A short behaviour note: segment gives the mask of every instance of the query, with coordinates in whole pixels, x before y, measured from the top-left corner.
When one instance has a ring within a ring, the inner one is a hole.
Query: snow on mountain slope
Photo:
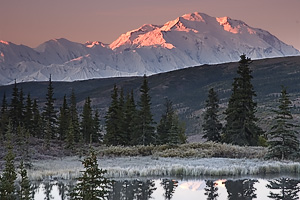
[[[248,26],[246,23],[226,17],[215,18],[202,13],[194,12],[196,13],[187,14],[161,25],[146,24],[137,29],[133,30],[121,35],[120,37],[109,45],[96,41],[83,44],[72,42],[65,39],[56,39],[47,41],[34,49],[21,45],[17,45],[4,41],[0,41],[0,84],[6,84],[13,83],[15,78],[18,82],[23,81],[30,81],[47,80],[51,73],[54,80],[70,81],[104,77],[127,76],[159,73],[196,65],[220,63],[235,61],[239,60],[240,54],[245,54],[253,59],[287,56],[300,54],[295,48],[282,42],[273,35],[266,31]]]

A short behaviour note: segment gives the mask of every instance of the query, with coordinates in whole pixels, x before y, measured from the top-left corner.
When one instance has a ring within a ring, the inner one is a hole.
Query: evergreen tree
[[[7,153],[5,157],[5,167],[2,174],[0,186],[0,199],[13,200],[16,198],[15,195],[15,183],[17,176],[14,165],[14,162],[15,156],[13,152],[13,147],[11,142],[12,138],[12,126],[11,122],[9,122],[7,130],[7,139],[8,137],[7,146]]]
[[[110,107],[109,107],[105,117],[105,123],[106,133],[104,136],[104,142],[109,145],[120,145],[123,141],[124,138],[119,133],[119,108],[118,89],[116,85],[114,85],[113,91],[111,95],[111,103]]]
[[[31,131],[32,130],[34,125],[33,124],[33,106],[32,101],[29,93],[27,96],[25,109],[24,114],[24,126],[26,129]]]
[[[31,185],[27,175],[27,172],[24,165],[23,161],[21,161],[19,168],[20,169],[19,173],[21,177],[20,184],[20,189],[18,191],[18,196],[20,200],[29,200],[33,199],[31,189]]]
[[[42,128],[43,128],[42,118],[41,117],[37,103],[37,101],[35,98],[32,106],[32,111],[33,115],[32,124],[31,133],[33,137],[42,138],[43,138]]]
[[[166,99],[165,106],[165,111],[161,118],[159,125],[158,123],[157,132],[157,143],[160,144],[178,144],[185,143],[186,138],[184,132],[185,132],[184,128],[180,124],[178,117],[173,108],[173,102],[168,99]]]
[[[118,134],[122,140],[120,140],[119,144],[122,145],[128,145],[129,143],[129,137],[127,137],[131,135],[127,135],[126,131],[128,124],[126,124],[125,117],[125,107],[124,92],[122,88],[121,87],[119,99],[118,104],[119,102],[117,115],[118,119],[118,127],[117,125]]]
[[[7,102],[5,93],[4,93],[1,107],[0,120],[0,140],[1,138],[4,139],[5,137],[5,135],[7,131],[7,127],[9,119],[8,105]]]
[[[19,123],[18,109],[20,104],[19,103],[19,92],[16,81],[15,82],[13,89],[11,102],[9,112],[9,117],[11,120],[13,132],[15,132]]]
[[[252,77],[251,72],[249,66],[252,60],[244,55],[242,55],[239,62],[239,66],[237,71],[238,77],[234,78],[232,93],[231,98],[230,96],[228,107],[225,112],[226,116],[226,123],[223,136],[222,138],[224,142],[239,145],[249,145],[253,146],[258,144],[259,137],[262,133],[262,129],[259,128],[256,124],[257,119],[255,115],[257,104],[253,101],[253,97],[256,96],[253,86],[251,82]]]
[[[269,144],[267,158],[276,158],[283,159],[296,158],[299,152],[299,141],[297,137],[299,133],[295,129],[296,126],[292,123],[293,117],[291,113],[291,107],[292,103],[289,99],[289,96],[285,87],[282,87],[281,96],[279,100],[279,106],[277,111],[275,111],[276,115],[275,120],[276,120],[275,124],[271,127],[271,131],[269,133],[269,138],[268,142]]]
[[[74,138],[75,132],[74,127],[72,122],[70,120],[69,126],[67,130],[66,141],[66,148],[71,149],[73,149],[75,141],[75,136]]]
[[[24,120],[24,107],[25,109],[24,102],[24,96],[23,89],[21,88],[19,93],[19,97],[17,113],[18,113],[17,118],[18,124],[16,125],[20,125],[23,126]]]
[[[75,142],[79,142],[81,139],[82,138],[80,134],[80,126],[79,121],[77,108],[76,103],[76,98],[73,88],[71,94],[70,98],[70,102],[69,113],[71,121],[74,131],[74,140]]]
[[[89,143],[92,142],[91,140],[94,133],[94,128],[93,126],[94,122],[92,114],[91,102],[90,97],[87,97],[87,98],[84,105],[82,114],[81,129],[82,133],[85,143]]]
[[[66,95],[64,95],[63,102],[62,106],[61,106],[59,115],[58,120],[58,130],[59,138],[61,141],[65,140],[65,138],[67,134],[67,132],[69,125],[70,120],[69,119],[69,109],[66,98]]]
[[[219,106],[218,103],[219,100],[218,99],[217,93],[215,92],[213,88],[209,89],[208,98],[206,101],[206,110],[204,114],[204,124],[202,125],[204,133],[203,138],[207,139],[207,141],[221,142],[221,137],[220,133],[222,128],[222,124],[219,122],[218,117]]]
[[[130,92],[132,93],[128,93],[126,97],[125,105],[124,110],[124,124],[126,125],[124,128],[124,134],[127,136],[126,143],[129,144],[133,145],[135,142],[133,139],[136,134],[137,120],[137,111],[133,93],[133,91]]]
[[[155,124],[153,120],[153,116],[151,112],[151,98],[149,94],[150,89],[148,85],[148,81],[146,75],[144,75],[143,79],[143,83],[140,89],[141,94],[140,99],[138,103],[139,107],[137,118],[138,122],[139,122],[137,126],[137,135],[132,139],[138,143],[136,144],[146,145],[155,144],[156,140],[155,129],[153,125]]]
[[[50,144],[52,132],[51,128],[50,121],[48,120],[45,125],[45,127],[44,134],[45,132],[44,139],[44,146],[46,150],[50,150]]]
[[[54,90],[52,84],[51,76],[50,74],[49,82],[47,90],[46,98],[46,102],[43,111],[43,115],[44,123],[46,123],[49,129],[50,133],[52,139],[55,139],[56,137],[57,119],[56,112],[54,107],[54,103],[56,99],[53,97],[54,93]]]
[[[93,120],[93,127],[94,129],[92,139],[93,142],[99,142],[103,139],[103,135],[101,134],[100,121],[100,116],[98,110],[96,109]]]
[[[99,169],[96,156],[94,150],[91,150],[90,155],[82,161],[82,163],[85,169],[82,176],[78,178],[78,182],[70,196],[72,200],[73,199],[78,200],[76,199],[89,200],[103,199],[107,198],[111,182],[106,178],[105,177],[106,170],[100,169]]]

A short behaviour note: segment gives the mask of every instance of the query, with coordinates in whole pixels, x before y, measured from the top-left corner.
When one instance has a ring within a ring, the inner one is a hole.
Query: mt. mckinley
[[[82,44],[69,41],[65,39],[57,39],[48,41],[33,49],[23,45],[16,45],[10,42],[0,41],[0,84],[8,84],[14,82],[15,78],[17,82],[30,81],[43,81],[48,80],[50,73],[53,81],[68,81],[107,77],[141,75],[146,74],[148,75],[203,64],[211,64],[235,61],[239,60],[239,55],[244,54],[253,59],[288,56],[300,54],[298,50],[284,43],[268,32],[264,30],[250,27],[244,22],[226,17],[220,18],[216,18],[200,13],[193,13],[184,15],[161,26],[147,24],[135,30],[130,31],[122,35],[108,46],[100,42],[89,42]]]

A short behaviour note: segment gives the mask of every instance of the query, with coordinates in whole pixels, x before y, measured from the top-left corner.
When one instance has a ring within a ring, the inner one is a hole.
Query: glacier
[[[259,159],[240,159],[218,158],[168,158],[145,156],[147,157],[103,157],[98,159],[99,167],[107,170],[107,176],[111,178],[124,178],[147,177],[177,176],[184,177],[190,177],[209,176],[218,177],[231,176],[229,177],[240,176],[269,175],[276,174],[300,174],[300,162],[286,161],[263,160]],[[74,156],[72,157],[68,157],[49,160],[39,160],[32,163],[33,167],[28,170],[28,177],[32,180],[58,180],[63,179],[67,180],[79,177],[84,169],[79,158]]]
[[[31,48],[23,45],[17,45],[13,43],[5,41],[0,41],[0,85],[14,83],[15,79],[17,82],[40,81],[47,81],[51,73],[52,81],[70,81],[123,76],[129,76],[150,75],[198,65],[209,64],[214,64],[237,61],[242,53],[253,59],[300,55],[299,51],[290,45],[285,44],[276,37],[267,31],[249,26],[244,22],[239,20],[235,20],[228,17],[212,17],[203,13],[196,12],[181,16],[162,25],[158,25],[146,24],[136,29],[123,34],[111,44],[104,44],[98,41],[89,41],[84,44],[73,42],[63,38],[50,40],[42,44],[35,48]]]

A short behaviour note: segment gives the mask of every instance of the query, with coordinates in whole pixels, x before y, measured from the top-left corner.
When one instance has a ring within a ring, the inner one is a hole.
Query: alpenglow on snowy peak
[[[23,45],[16,45],[12,43],[4,41],[0,41],[0,84],[9,84],[17,80],[17,82],[30,81],[43,81],[48,80],[50,73],[54,81],[68,81],[107,77],[128,76],[141,75],[145,74],[149,75],[197,65],[222,63],[234,61],[238,61],[241,54],[245,54],[253,59],[299,55],[299,51],[291,46],[284,43],[268,32],[264,30],[250,27],[244,22],[227,17],[215,18],[202,13],[194,12],[196,13],[187,14],[161,25],[146,24],[137,29],[133,30],[121,35],[120,37],[109,45],[104,44],[100,42],[88,42],[84,44],[69,41],[66,39],[55,39],[47,41],[34,49]]]

